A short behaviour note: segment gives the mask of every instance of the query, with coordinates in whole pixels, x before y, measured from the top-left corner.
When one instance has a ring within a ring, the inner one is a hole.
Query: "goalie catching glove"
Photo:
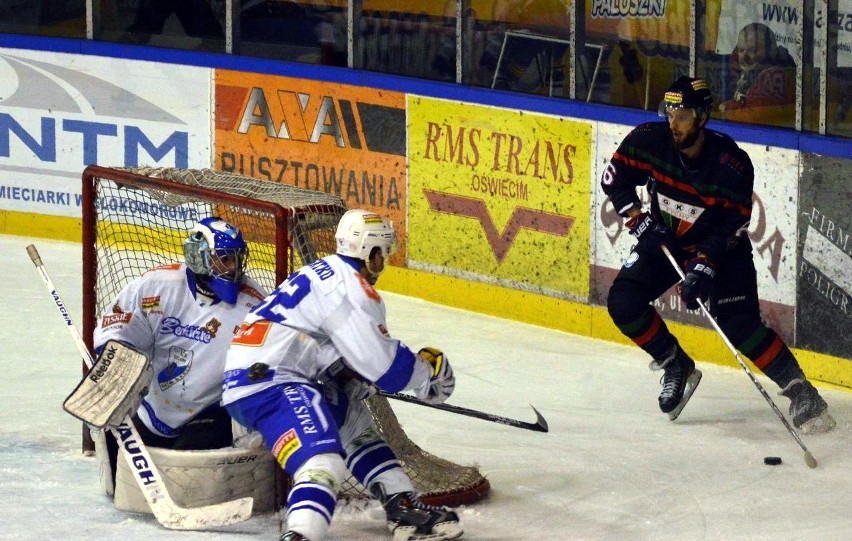
[[[430,385],[427,397],[422,400],[431,404],[438,404],[442,403],[448,399],[454,390],[455,382],[455,378],[447,357],[443,352],[436,348],[430,347],[425,347],[419,350],[418,355],[432,366],[433,370],[433,374],[430,380]]]
[[[122,343],[110,340],[105,344],[96,362],[62,405],[66,411],[94,428],[115,427],[121,424],[123,420],[137,410],[153,378],[153,369],[147,356],[140,352]]]

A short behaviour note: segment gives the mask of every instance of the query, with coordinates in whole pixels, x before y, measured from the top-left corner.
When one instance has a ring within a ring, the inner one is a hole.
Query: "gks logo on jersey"
[[[141,307],[144,312],[149,312],[159,307],[160,303],[160,296],[151,296],[149,297],[143,297],[141,303]]]
[[[157,380],[160,390],[164,391],[185,379],[191,369],[193,357],[193,352],[177,347],[172,346],[169,351],[169,363],[167,367],[158,373]]]
[[[661,213],[665,222],[676,234],[679,237],[686,233],[694,224],[699,218],[705,209],[677,201],[670,198],[657,194],[658,201]]]

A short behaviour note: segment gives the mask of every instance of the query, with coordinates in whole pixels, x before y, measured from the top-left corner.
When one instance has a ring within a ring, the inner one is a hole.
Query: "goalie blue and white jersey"
[[[221,400],[221,375],[224,368],[226,350],[247,313],[264,298],[265,291],[253,280],[246,276],[234,306],[195,293],[195,276],[182,263],[153,268],[125,286],[102,316],[93,337],[96,350],[111,339],[121,341],[146,354],[152,363],[155,376],[137,413],[146,426],[154,432],[166,437],[177,437],[180,428],[204,409]]]
[[[223,380],[223,403],[228,404],[278,384],[289,382],[313,384],[320,380],[325,370],[339,358],[362,378],[391,393],[412,388],[419,397],[427,396],[432,367],[400,341],[390,336],[386,327],[386,308],[379,294],[358,271],[358,261],[344,256],[330,255],[302,268],[293,274],[250,313],[235,336],[228,352]]]

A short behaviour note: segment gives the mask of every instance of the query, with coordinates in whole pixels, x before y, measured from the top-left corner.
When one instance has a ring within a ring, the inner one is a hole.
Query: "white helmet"
[[[397,237],[392,222],[371,211],[359,209],[348,210],[341,218],[335,234],[338,254],[367,261],[374,247],[379,247],[384,257],[388,257],[396,253],[399,248]]]

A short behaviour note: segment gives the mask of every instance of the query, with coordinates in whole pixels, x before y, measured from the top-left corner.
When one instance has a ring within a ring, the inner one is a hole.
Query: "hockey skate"
[[[800,429],[806,434],[826,433],[832,430],[836,425],[836,420],[827,412],[827,405],[813,385],[805,379],[793,379],[779,394],[791,399],[789,413],[792,418],[794,426]]]
[[[385,496],[380,486],[374,493],[381,500],[386,513],[388,526],[393,534],[393,541],[439,541],[460,538],[463,533],[456,513],[446,508],[427,505],[419,501],[412,492],[403,492]]]
[[[670,420],[676,420],[688,402],[700,382],[702,375],[701,371],[695,368],[695,363],[677,344],[671,354],[665,359],[661,361],[652,361],[649,367],[653,370],[663,369],[664,373],[661,380],[663,388],[659,396],[659,405],[662,412],[668,414]]]
[[[300,534],[296,532],[292,531],[287,531],[281,536],[279,541],[310,541]]]

